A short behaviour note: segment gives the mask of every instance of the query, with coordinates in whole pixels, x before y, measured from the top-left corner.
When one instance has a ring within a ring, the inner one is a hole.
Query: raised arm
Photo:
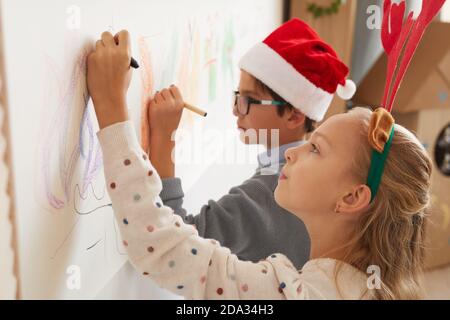
[[[161,182],[158,174],[139,145],[131,122],[127,121],[109,126],[98,133],[104,156],[104,169],[113,208],[130,261],[143,274],[150,277],[161,286],[177,294],[196,299],[286,299],[285,290],[292,291],[293,281],[298,275],[294,268],[283,255],[274,255],[267,260],[259,263],[245,262],[241,261],[227,249],[222,247],[214,240],[210,240],[199,237],[194,227],[184,223],[180,217],[174,214],[172,209],[163,205],[159,196],[161,189]]]

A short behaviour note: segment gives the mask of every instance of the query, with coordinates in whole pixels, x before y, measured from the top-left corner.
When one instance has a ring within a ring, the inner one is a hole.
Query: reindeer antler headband
[[[390,113],[392,109],[398,90],[414,54],[427,27],[442,7],[446,0],[423,0],[421,12],[417,19],[413,19],[413,12],[410,13],[404,23],[403,20],[406,5],[404,0],[399,3],[392,3],[391,0],[385,0],[383,9],[384,13],[381,34],[381,38],[383,46],[388,58],[388,63],[385,88],[381,107],[375,110],[370,121],[368,137],[369,142],[373,149],[372,158],[367,184],[371,190],[373,201],[378,190],[386,161],[394,135],[394,119]]]

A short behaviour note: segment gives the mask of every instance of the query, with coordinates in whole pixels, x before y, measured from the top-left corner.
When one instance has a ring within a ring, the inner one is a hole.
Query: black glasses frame
[[[274,100],[260,100],[254,99],[250,97],[241,95],[239,91],[235,91],[233,92],[234,96],[234,100],[233,105],[234,111],[235,109],[239,115],[245,116],[249,114],[251,105],[254,104],[258,105],[271,106],[279,106],[288,105],[288,103],[286,102]],[[244,104],[244,109],[238,107],[238,101],[243,101],[241,100],[237,100],[241,98],[245,98],[247,100],[243,100],[247,103]]]

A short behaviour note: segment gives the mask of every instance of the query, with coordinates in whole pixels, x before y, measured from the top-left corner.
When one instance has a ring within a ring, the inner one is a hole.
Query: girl
[[[384,146],[386,132],[383,128],[387,118],[385,114],[377,115],[368,110],[359,108],[349,113],[332,117],[316,130],[308,143],[288,150],[286,154],[287,163],[283,170],[274,196],[278,204],[303,220],[311,237],[311,260],[298,271],[284,255],[275,254],[257,263],[241,261],[215,241],[201,238],[193,226],[187,225],[169,208],[162,205],[160,200],[161,180],[139,144],[132,123],[127,119],[126,94],[131,79],[129,35],[125,30],[114,37],[109,33],[104,33],[95,50],[88,58],[88,87],[93,100],[101,131],[97,134],[103,149],[105,175],[113,207],[130,260],[135,267],[163,287],[187,298],[200,299],[410,299],[420,297],[419,282],[424,260],[423,244],[426,225],[426,212],[430,199],[430,186],[431,162],[424,148],[410,132],[398,125],[394,125],[392,139]],[[371,164],[371,149],[390,146],[390,152],[385,164],[384,173],[377,194],[372,184],[367,185],[367,173]],[[173,106],[184,103],[177,88],[172,86],[170,99]],[[367,272],[379,271],[373,282],[368,282]],[[370,145],[367,140],[368,135],[372,137]]]

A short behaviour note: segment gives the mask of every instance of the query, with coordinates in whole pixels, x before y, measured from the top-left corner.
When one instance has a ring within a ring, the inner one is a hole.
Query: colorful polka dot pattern
[[[249,286],[247,283],[244,283],[240,286],[240,290],[246,294],[249,290]],[[279,293],[283,294],[283,290],[287,287],[285,282],[281,282],[278,288]],[[141,195],[138,193],[134,193],[133,198],[134,202],[137,202],[141,200]],[[216,289],[216,294],[220,296],[224,295],[224,290],[221,286]],[[171,260],[167,263],[169,268],[175,268],[176,264],[175,260]],[[197,256],[199,252],[197,248],[191,248],[190,252],[193,256]],[[156,228],[152,225],[148,225],[146,228],[147,232],[154,232]],[[117,182],[111,182],[109,187],[113,190],[117,188]],[[123,162],[125,166],[130,166],[132,161],[126,158]],[[154,253],[155,249],[153,246],[148,246],[147,249],[148,253]],[[200,283],[205,284],[207,279],[205,275],[200,277]],[[179,284],[175,287],[179,290],[183,290],[186,286],[182,284]],[[296,289],[297,294],[300,294],[302,291],[302,285],[300,284]],[[129,222],[127,218],[123,218],[122,222],[125,225],[129,225]],[[236,276],[233,274],[229,276],[229,280],[236,281]],[[262,274],[268,274],[268,270],[265,268],[261,269]],[[181,228],[181,224],[178,221],[173,224],[178,228]],[[219,245],[217,241],[213,240],[210,240],[211,244],[215,245]],[[156,207],[161,208],[162,204],[159,202],[155,202]],[[148,176],[152,176],[154,172],[150,169],[147,174]],[[142,158],[146,161],[148,158],[146,154],[143,154]],[[124,240],[122,244],[126,247],[128,246],[128,242]],[[275,260],[278,256],[274,254],[270,257]],[[209,262],[209,266],[212,266],[213,261],[210,258]],[[143,272],[144,277],[150,274],[147,272]],[[192,226],[196,227],[195,225]]]

